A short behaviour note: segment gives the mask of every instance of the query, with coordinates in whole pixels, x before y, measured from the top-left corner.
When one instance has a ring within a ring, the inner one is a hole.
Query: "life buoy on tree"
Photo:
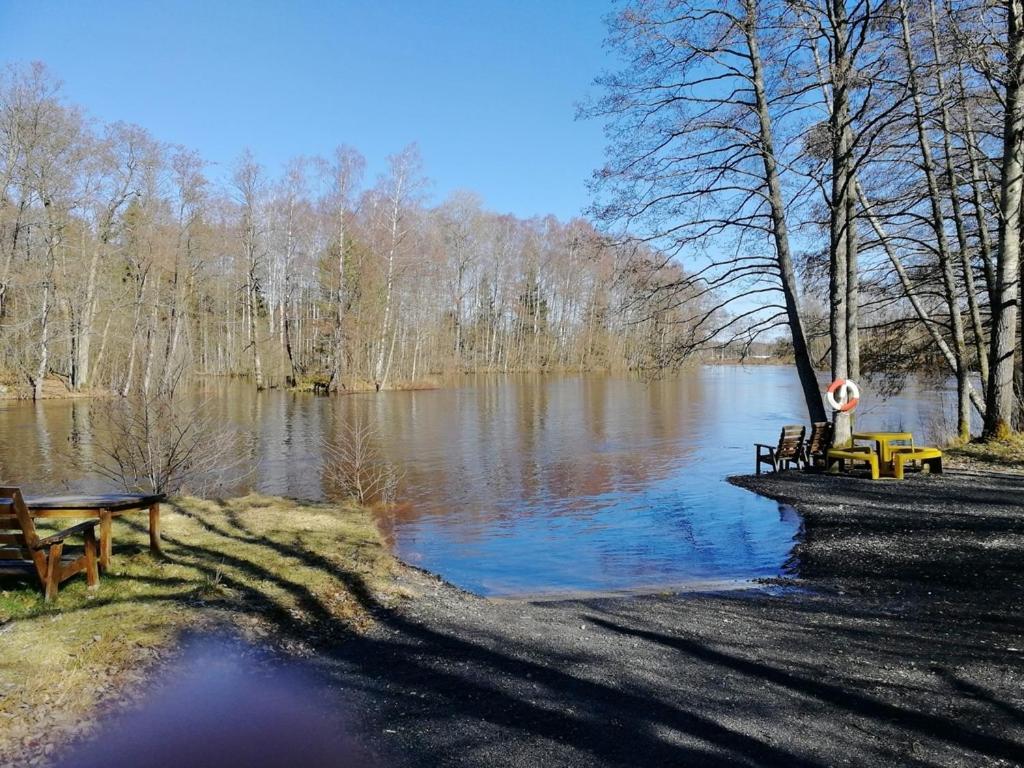
[[[860,393],[859,387],[852,380],[842,379],[837,379],[829,385],[826,395],[827,402],[832,409],[839,412],[848,412],[853,410],[857,405],[859,401]],[[840,398],[835,397],[838,391]]]

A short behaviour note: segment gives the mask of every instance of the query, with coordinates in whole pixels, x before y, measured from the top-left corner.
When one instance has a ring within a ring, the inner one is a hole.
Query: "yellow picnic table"
[[[894,476],[893,461],[894,446],[899,443],[913,445],[913,433],[905,432],[879,431],[867,431],[865,432],[855,432],[851,435],[854,441],[869,441],[875,443],[880,473],[890,476]]]

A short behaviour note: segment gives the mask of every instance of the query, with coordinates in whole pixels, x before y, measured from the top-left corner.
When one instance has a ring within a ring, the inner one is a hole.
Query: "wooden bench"
[[[53,600],[61,583],[79,572],[85,572],[88,588],[95,589],[99,583],[98,560],[98,546],[95,531],[98,520],[83,522],[53,534],[40,538],[20,490],[16,487],[0,487],[0,561],[17,567],[21,570],[34,569],[41,583],[46,601]],[[84,552],[76,558],[64,558],[65,539],[81,533],[84,540]]]
[[[904,465],[909,462],[920,461],[922,465],[927,466],[930,473],[942,474],[942,451],[932,447],[914,447],[912,448],[894,448],[892,456],[894,475],[897,479],[904,479]]]
[[[805,470],[822,471],[826,466],[826,454],[832,442],[833,430],[833,422],[826,421],[824,422],[813,422],[811,430],[811,434],[804,447],[803,461]]]
[[[137,494],[111,493],[107,494],[42,497],[30,497],[26,501],[33,518],[57,518],[72,519],[93,518],[99,521],[100,566],[103,571],[109,569],[112,556],[112,520],[128,512],[148,510],[150,549],[155,554],[160,554],[160,503],[167,499],[163,494]]]
[[[757,475],[761,474],[761,464],[767,464],[771,466],[774,472],[778,472],[790,464],[799,469],[804,453],[804,445],[805,427],[801,425],[788,425],[783,427],[777,446],[765,444],[755,444],[755,470]]]
[[[851,448],[829,449],[826,454],[826,462],[828,471],[832,472],[837,463],[839,471],[844,471],[846,461],[865,463],[869,466],[872,480],[878,480],[880,476],[880,470],[878,456],[869,448],[849,447]]]

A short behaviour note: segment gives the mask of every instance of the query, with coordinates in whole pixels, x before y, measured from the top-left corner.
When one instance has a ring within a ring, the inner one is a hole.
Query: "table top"
[[[869,432],[852,432],[852,438],[856,439],[877,441],[898,440],[913,440],[913,433],[906,432],[872,431]]]
[[[33,497],[26,497],[25,501],[30,510],[52,510],[57,509],[66,510],[75,509],[90,510],[103,509],[114,510],[147,507],[165,500],[166,496],[162,494],[116,494],[76,495]]]

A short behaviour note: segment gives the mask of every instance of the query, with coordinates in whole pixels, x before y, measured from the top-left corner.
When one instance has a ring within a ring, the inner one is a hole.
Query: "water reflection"
[[[405,471],[400,504],[380,521],[402,558],[440,574],[467,589],[486,594],[533,594],[555,591],[627,589],[777,575],[800,523],[790,511],[721,482],[724,475],[751,470],[753,441],[775,439],[781,424],[802,421],[800,390],[790,368],[705,367],[651,384],[624,377],[576,376],[470,377],[442,390],[358,395],[330,398],[274,392],[258,395],[243,385],[206,384],[195,396],[209,399],[221,418],[242,431],[237,448],[253,471],[244,484],[268,493],[320,499],[327,493],[320,446],[341,434],[347,424],[371,422],[379,430],[379,452]],[[94,431],[86,401],[0,404],[0,462],[5,478],[37,493],[69,489],[101,489],[102,483],[77,471],[65,457],[93,450]],[[889,402],[872,399],[869,386],[858,414],[860,426],[909,429],[926,438],[946,427],[953,401],[945,391],[915,386]]]

